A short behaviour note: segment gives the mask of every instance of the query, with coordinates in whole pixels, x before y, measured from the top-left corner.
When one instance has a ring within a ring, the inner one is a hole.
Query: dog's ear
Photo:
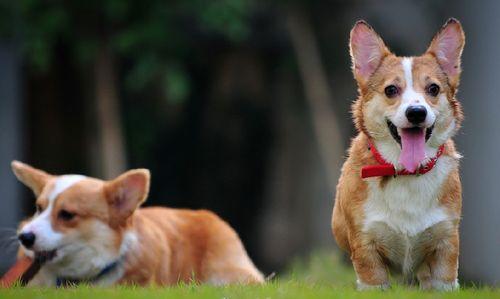
[[[445,24],[433,39],[427,51],[429,53],[436,57],[439,64],[448,77],[451,85],[458,85],[459,76],[461,71],[461,57],[465,41],[465,35],[459,21],[455,19],[451,18]]]
[[[146,169],[134,169],[126,172],[115,179],[105,183],[104,188],[104,193],[109,206],[110,212],[111,220],[120,223],[126,220],[146,199],[149,191],[150,179],[150,172]]]
[[[350,36],[350,53],[352,61],[352,66],[355,78],[360,83],[365,84],[373,73],[374,73],[379,66],[385,56],[391,53],[390,52],[380,37],[367,22],[362,20],[357,22],[351,31]]]
[[[26,164],[22,163],[18,161],[11,161],[11,167],[13,172],[18,179],[20,181],[34,192],[35,196],[39,196],[48,181],[52,176],[44,171],[34,168]]]

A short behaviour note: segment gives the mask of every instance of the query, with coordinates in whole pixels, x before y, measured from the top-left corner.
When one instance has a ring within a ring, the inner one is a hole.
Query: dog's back
[[[258,283],[263,282],[263,276],[256,268],[248,256],[236,232],[225,222],[212,212],[204,210],[170,209],[169,208],[152,207],[137,210],[132,220],[132,227],[136,234],[137,241],[135,247],[130,249],[125,272],[122,283],[148,283],[152,282],[160,285],[194,281],[216,284],[239,283]]]

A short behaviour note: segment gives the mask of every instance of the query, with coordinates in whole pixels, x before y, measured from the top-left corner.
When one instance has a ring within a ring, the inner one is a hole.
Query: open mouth
[[[431,136],[434,128],[434,125],[430,126],[432,127],[425,129],[427,128],[416,127],[404,129],[402,129],[411,133],[417,133],[421,131],[421,130],[425,130],[425,141],[427,142]],[[397,142],[401,145],[401,137],[398,132],[398,128],[389,120],[387,118],[387,124],[392,137],[394,138],[396,142]]]
[[[42,264],[50,261],[56,257],[57,255],[57,250],[51,250],[49,251],[36,251],[35,254],[35,260]]]

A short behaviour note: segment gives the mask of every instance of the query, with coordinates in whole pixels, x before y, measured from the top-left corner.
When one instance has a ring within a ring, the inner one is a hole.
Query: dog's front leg
[[[351,259],[358,278],[357,285],[358,290],[383,289],[387,289],[389,285],[387,268],[382,259],[374,243],[371,242],[352,249]]]
[[[420,283],[420,287],[423,289],[432,289],[444,291],[450,291],[458,289],[459,285],[457,277],[458,273],[459,238],[458,233],[457,229],[451,236],[438,242],[434,252],[427,257],[417,273],[417,277]]]

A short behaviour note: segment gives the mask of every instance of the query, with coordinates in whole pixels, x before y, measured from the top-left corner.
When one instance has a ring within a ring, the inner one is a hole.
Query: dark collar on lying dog
[[[433,169],[437,161],[444,151],[444,144],[439,147],[435,156],[429,159],[429,161],[424,165],[423,165],[415,171],[411,172],[405,169],[400,170],[396,170],[395,166],[387,162],[377,150],[373,143],[369,141],[368,147],[376,161],[377,161],[378,165],[369,165],[362,167],[361,172],[361,178],[378,177],[394,176],[395,177],[401,175],[421,175],[426,173]]]
[[[78,285],[82,283],[87,284],[93,284],[97,282],[101,279],[115,271],[122,263],[122,258],[119,259],[107,265],[95,276],[91,278],[85,279],[76,279],[65,277],[57,277],[56,282],[56,286],[59,287],[74,286]]]

